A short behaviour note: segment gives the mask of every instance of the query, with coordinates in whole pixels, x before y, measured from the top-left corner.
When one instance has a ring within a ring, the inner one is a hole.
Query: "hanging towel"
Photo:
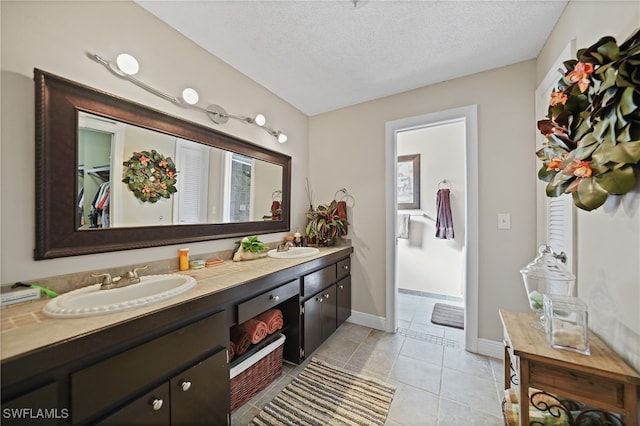
[[[436,205],[437,209],[436,232],[435,237],[441,239],[454,239],[454,231],[450,203],[450,189],[438,189],[437,194]]]
[[[410,214],[397,214],[397,238],[404,239],[409,239],[409,230]]]
[[[257,320],[265,323],[267,327],[268,334],[272,334],[283,327],[283,316],[282,311],[276,309],[270,309],[253,318]]]
[[[337,204],[337,212],[339,219],[343,221],[345,226],[344,225],[345,234],[348,234],[348,230],[347,211],[347,206],[346,201],[338,201]]]

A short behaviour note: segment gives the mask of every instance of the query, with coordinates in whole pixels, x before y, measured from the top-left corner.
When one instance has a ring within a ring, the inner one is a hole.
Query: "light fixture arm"
[[[198,110],[205,113],[215,124],[225,124],[232,119],[255,125],[262,128],[269,134],[277,139],[281,143],[286,142],[287,138],[283,133],[265,126],[264,124],[266,120],[262,114],[252,118],[247,116],[235,115],[229,114],[221,105],[212,104],[205,108],[201,107],[196,103],[189,103],[182,97],[169,95],[139,80],[132,75],[125,72],[116,64],[103,58],[97,54],[88,54],[89,58],[101,64],[118,77],[125,79],[153,94],[177,105]],[[259,116],[262,124],[257,121]]]

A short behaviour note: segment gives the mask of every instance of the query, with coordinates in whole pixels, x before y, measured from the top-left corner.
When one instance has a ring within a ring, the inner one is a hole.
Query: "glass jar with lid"
[[[563,256],[555,253],[549,245],[542,245],[538,250],[538,256],[526,266],[520,270],[522,275],[529,302],[530,308],[539,315],[542,321],[539,325],[542,326],[544,318],[543,313],[543,294],[552,294],[564,296],[574,296],[574,290],[576,277],[568,270],[562,260]]]

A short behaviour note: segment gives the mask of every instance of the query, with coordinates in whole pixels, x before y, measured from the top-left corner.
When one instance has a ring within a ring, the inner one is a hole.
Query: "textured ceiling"
[[[337,1],[148,1],[138,0],[138,4],[225,62],[262,85],[308,115],[313,115],[462,76],[535,58],[540,51],[566,4],[564,0],[542,1],[525,0],[511,1],[374,1],[341,0]]]

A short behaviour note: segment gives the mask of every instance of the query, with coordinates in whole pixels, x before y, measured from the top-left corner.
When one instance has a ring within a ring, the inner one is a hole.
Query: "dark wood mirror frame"
[[[34,254],[36,260],[185,243],[277,232],[290,231],[291,157],[228,135],[199,124],[193,123],[34,68],[36,119],[36,243]],[[78,117],[79,110],[234,152],[282,166],[283,170],[281,220],[251,221],[253,222],[111,228],[88,230],[77,230],[75,193],[77,195]]]

